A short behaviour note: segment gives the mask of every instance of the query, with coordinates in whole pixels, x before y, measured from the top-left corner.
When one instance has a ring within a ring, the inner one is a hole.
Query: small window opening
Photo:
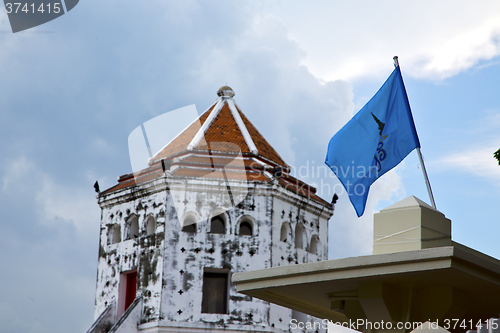
[[[183,232],[192,233],[196,233],[196,222],[192,217],[188,217],[184,220],[182,230]]]
[[[305,228],[301,223],[297,224],[295,231],[295,247],[299,249],[305,249],[306,243],[305,236],[306,238],[305,232]]]
[[[115,224],[111,227],[111,244],[113,244],[121,242],[121,230],[119,225]]]
[[[139,235],[138,218],[137,216],[133,216],[128,219],[129,227],[128,225],[128,230],[126,230],[126,236],[125,240],[128,240],[137,238]]]
[[[287,222],[284,222],[282,225],[280,235],[280,240],[284,242],[286,242],[289,240],[290,230]]]
[[[309,252],[313,254],[318,255],[319,243],[319,241],[318,236],[314,235],[311,239],[310,247],[310,251]]]
[[[240,237],[242,235],[251,236],[253,235],[252,230],[252,226],[249,222],[245,221],[240,223],[239,233]]]
[[[204,272],[203,281],[202,309],[202,313],[210,313],[227,314],[227,303],[228,281],[228,273]]]
[[[147,228],[147,235],[151,235],[155,233],[156,229],[156,222],[154,218],[152,217],[151,216],[148,220],[146,230]]]
[[[221,216],[216,216],[211,219],[211,224],[210,233],[219,234],[224,234],[226,233],[224,220],[223,219]]]

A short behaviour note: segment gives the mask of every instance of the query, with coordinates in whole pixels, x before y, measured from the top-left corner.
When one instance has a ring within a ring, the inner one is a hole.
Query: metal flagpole
[[[431,202],[432,205],[434,209],[437,209],[436,206],[433,195],[432,191],[428,177],[423,159],[420,149],[420,147],[416,147],[417,152],[422,168],[422,170],[424,177],[427,189]],[[393,58],[394,62],[395,67],[399,67],[398,57],[394,56]]]
[[[426,184],[431,203],[434,209],[437,209],[436,206],[433,195],[429,180],[427,174],[425,166],[420,149],[420,147],[416,147],[416,148],[419,158]]]

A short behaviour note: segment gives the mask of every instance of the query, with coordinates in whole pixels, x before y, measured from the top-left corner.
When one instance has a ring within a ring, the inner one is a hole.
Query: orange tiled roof
[[[224,157],[219,155],[211,155],[207,154],[203,155],[196,154],[198,155],[189,155],[185,158],[183,158],[176,164],[183,165],[207,165],[222,166],[227,167],[228,159],[232,160],[235,156],[228,156]],[[253,159],[248,158],[244,158],[243,162],[246,168],[252,170],[263,170],[264,166]]]
[[[210,108],[198,118],[199,121],[194,122],[185,130],[181,133],[166,147],[162,149],[159,153],[154,156],[154,161],[158,161],[164,159],[182,152],[187,150],[188,145],[191,141],[200,128],[204,123],[212,110],[215,106],[215,104]]]
[[[205,133],[205,136],[195,148],[195,150],[206,150],[226,152],[233,152],[238,153],[238,150],[242,152],[251,152],[246,142],[240,129],[230,111],[228,104],[224,103],[219,113]]]
[[[265,171],[270,171],[270,168],[261,167],[260,169],[255,165],[261,165],[253,161],[245,160],[244,168],[239,168],[224,167],[225,173],[223,174],[220,167],[216,167],[215,172],[211,168],[211,164],[199,164],[195,167],[186,164],[184,160],[174,163],[174,165],[179,165],[178,169],[174,170],[170,175],[174,178],[198,178],[203,177],[204,179],[237,180],[241,181],[269,183],[273,181],[265,175]],[[142,171],[134,176],[133,174],[122,176],[118,184],[102,192],[104,194],[127,188],[137,184],[143,183],[154,179],[163,175],[160,164],[157,164]],[[288,174],[284,173],[283,177],[277,181],[283,188],[302,196],[325,204],[329,204],[320,197],[316,195],[316,189]],[[217,161],[223,164],[222,161]]]
[[[238,107],[238,111],[241,117],[259,152],[259,154],[267,159],[275,162],[279,165],[284,166],[288,166],[287,164],[279,155],[275,150],[266,140],[259,132],[254,126],[247,118]]]
[[[152,163],[158,162],[162,159],[170,159],[189,151],[189,146],[193,139],[203,126],[211,114],[215,112],[216,116],[205,131],[201,140],[197,142],[192,151],[195,152],[205,151],[229,153],[238,153],[256,155],[276,165],[289,168],[288,164],[284,161],[276,151],[241,111],[238,107],[234,106],[237,117],[241,117],[241,126],[239,125],[229,105],[229,99],[233,104],[232,97],[234,94],[230,88],[226,86],[226,91],[230,91],[233,95],[220,95],[219,100],[222,104],[220,108],[216,108],[217,103],[199,117],[199,121],[196,121],[177,137],[166,147],[156,154],[153,158]],[[250,139],[257,149],[257,152],[252,151],[248,144],[249,139],[242,131],[248,132]]]
[[[232,99],[234,92],[228,87],[223,87],[218,91],[219,101],[213,105],[169,144],[154,156],[149,167],[137,173],[121,176],[118,184],[102,193],[109,193],[152,180],[163,175],[162,164],[161,160],[171,160],[170,177],[177,178],[193,178],[243,180],[250,182],[260,182],[269,183],[274,181],[273,172],[273,167],[280,165],[283,169],[283,175],[277,180],[280,186],[299,195],[327,204],[323,199],[316,195],[316,189],[290,175],[289,167],[286,163],[236,105]],[[205,127],[204,123],[208,121],[212,122]],[[235,157],[237,152],[241,152],[241,156]],[[195,137],[202,138],[196,142]]]

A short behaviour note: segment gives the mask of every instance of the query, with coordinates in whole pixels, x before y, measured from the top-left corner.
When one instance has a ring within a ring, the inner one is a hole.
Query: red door
[[[137,279],[137,272],[134,272],[127,275],[127,280],[125,300],[125,312],[131,304],[132,304],[136,297]]]

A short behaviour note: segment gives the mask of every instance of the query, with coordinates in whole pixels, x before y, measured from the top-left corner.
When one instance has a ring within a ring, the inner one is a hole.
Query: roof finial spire
[[[218,90],[217,95],[222,98],[225,99],[232,98],[235,94],[231,87],[227,86],[223,86]]]

